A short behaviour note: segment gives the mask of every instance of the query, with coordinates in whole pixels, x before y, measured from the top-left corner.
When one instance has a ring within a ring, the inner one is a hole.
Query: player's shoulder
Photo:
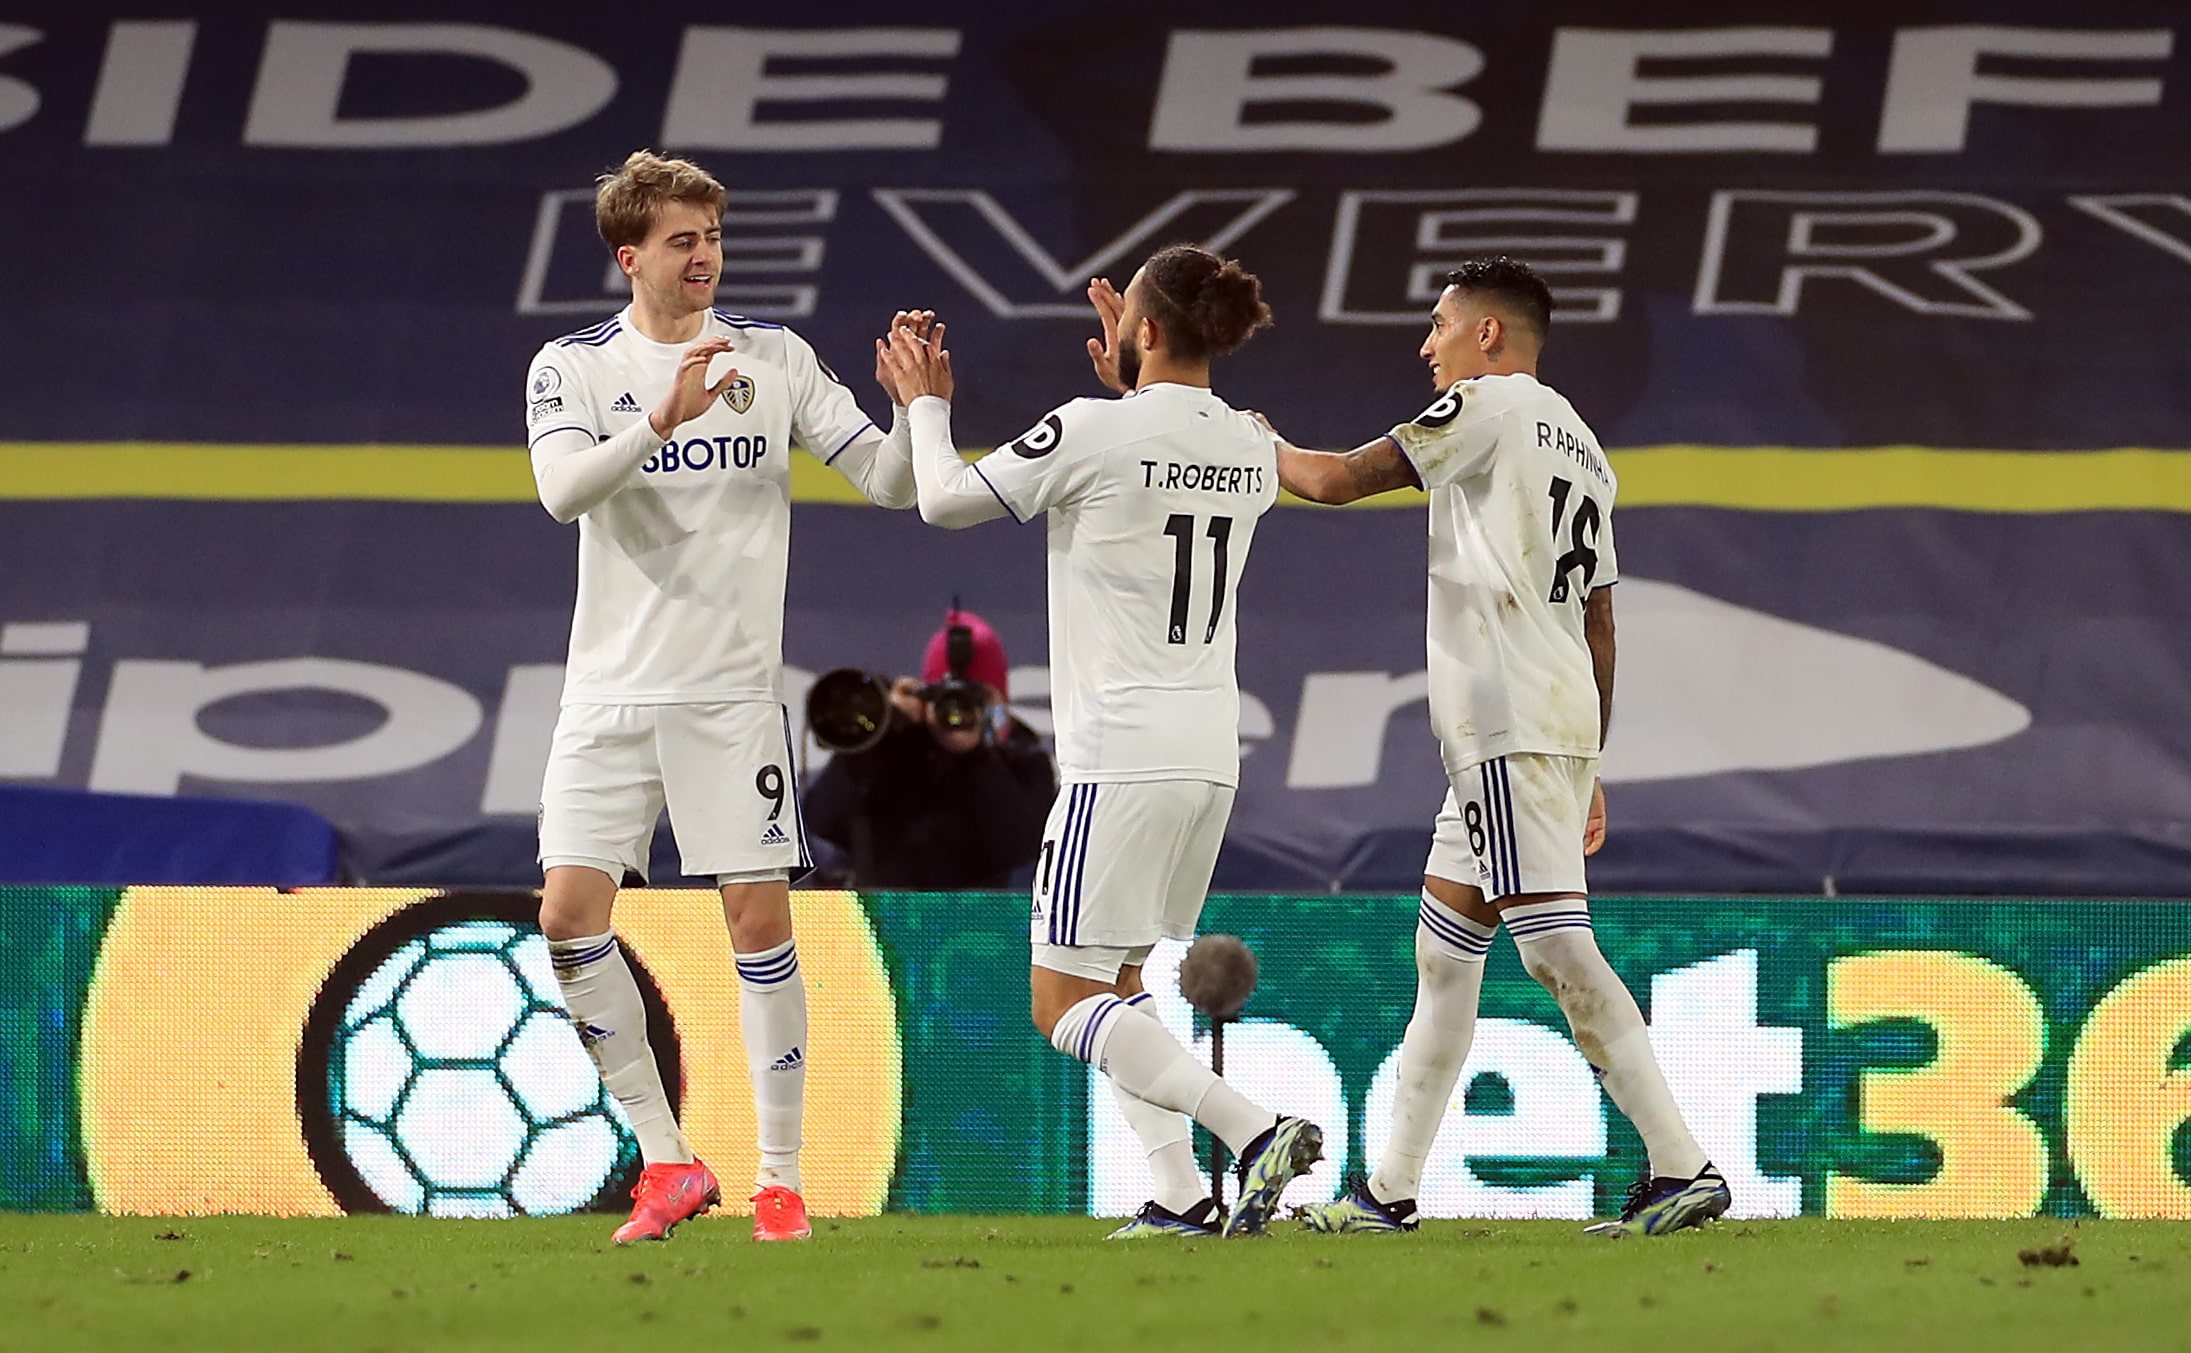
[[[714,307],[709,311],[708,326],[710,336],[728,337],[738,349],[783,353],[793,351],[813,351],[804,339],[783,324],[754,318],[720,307]]]
[[[1046,459],[1062,453],[1074,456],[1098,453],[1131,438],[1127,422],[1118,416],[1118,410],[1125,400],[1076,398],[1053,408],[1025,431],[997,447],[999,452],[1008,452],[1025,459]]]
[[[623,316],[620,312],[594,324],[547,340],[537,351],[529,368],[528,384],[535,397],[554,393],[553,387],[568,379],[584,380],[588,370],[601,362],[615,340],[626,332]]]
[[[786,326],[780,323],[750,317],[723,307],[712,307],[709,312],[709,321],[712,328],[726,332],[733,336],[744,335],[753,338],[772,337],[778,340],[798,337]]]
[[[624,332],[624,317],[622,311],[593,324],[550,340],[541,349],[544,355],[551,352],[578,349],[597,349],[605,347]]]
[[[816,349],[803,335],[781,323],[753,318],[717,306],[709,312],[709,335],[731,339],[734,351],[777,364],[789,371],[806,368],[817,368],[840,385],[845,383],[822,361]]]
[[[1466,427],[1477,429],[1514,415],[1549,409],[1562,410],[1569,419],[1575,415],[1563,397],[1527,373],[1494,373],[1456,381],[1435,397],[1428,406],[1399,427],[1420,430],[1421,434],[1440,435]]]

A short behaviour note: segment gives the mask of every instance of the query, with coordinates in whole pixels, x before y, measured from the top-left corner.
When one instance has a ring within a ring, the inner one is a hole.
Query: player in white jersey
[[[1450,274],[1420,352],[1441,394],[1422,414],[1350,453],[1312,452],[1279,442],[1280,478],[1293,493],[1333,504],[1408,486],[1430,490],[1428,656],[1431,713],[1450,783],[1426,868],[1416,935],[1418,1002],[1403,1039],[1390,1145],[1375,1172],[1338,1201],[1302,1211],[1312,1229],[1358,1232],[1415,1229],[1420,1174],[1471,1043],[1487,950],[1502,921],[1514,938],[1526,969],[1553,994],[1608,1094],[1643,1136],[1651,1163],[1617,1220],[1589,1228],[1600,1234],[1659,1234],[1718,1217],[1730,1200],[1724,1181],[1692,1137],[1663,1080],[1637,1003],[1601,955],[1590,926],[1584,861],[1604,840],[1604,804],[1596,768],[1611,712],[1615,647],[1611,589],[1619,576],[1611,520],[1618,483],[1592,432],[1567,401],[1535,373],[1553,304],[1548,288],[1527,266],[1503,257],[1471,263]]]
[[[780,673],[789,530],[789,457],[795,440],[884,507],[912,507],[915,495],[903,428],[886,440],[808,343],[790,330],[711,307],[722,266],[723,187],[695,165],[639,151],[598,183],[596,225],[631,284],[632,303],[617,316],[544,345],[527,374],[529,447],[541,501],[559,523],[579,522],[579,577],[562,705],[543,786],[538,850],[545,873],[541,918],[567,1008],[604,1081],[632,1121],[644,1162],[632,1215],[615,1240],[657,1239],[719,1199],[719,1183],[683,1137],[659,1075],[636,982],[611,930],[611,911],[625,874],[646,875],[652,834],[666,804],[687,873],[717,879],[741,988],[739,1021],[753,1076],[757,1121],[756,1240],[810,1235],[798,1172],[806,1040],[805,994],[793,941],[787,879],[809,863],[798,815]]]
[[[1200,1064],[1146,1009],[1140,970],[1157,939],[1193,936],[1238,784],[1235,592],[1259,521],[1278,495],[1274,450],[1266,431],[1210,391],[1210,363],[1269,321],[1257,280],[1234,263],[1185,245],[1152,256],[1121,296],[1102,279],[1089,287],[1107,335],[1089,345],[1100,377],[1123,398],[1072,400],[973,466],[960,460],[950,436],[951,373],[940,324],[927,343],[900,327],[879,351],[909,405],[920,510],[928,522],[958,529],[1008,515],[1023,523],[1047,513],[1052,695],[1062,789],[1045,832],[1033,893],[1031,990],[1033,1022],[1060,1052],[1103,1070],[1149,1154],[1159,1193],[1118,1236],[1251,1234],[1264,1228],[1288,1182],[1321,1156],[1321,1130],[1253,1103]],[[1193,1116],[1239,1155],[1242,1191],[1228,1223],[1200,1179],[1184,1114]]]

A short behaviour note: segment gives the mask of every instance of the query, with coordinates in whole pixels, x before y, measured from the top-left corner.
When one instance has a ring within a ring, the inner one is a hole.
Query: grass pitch
[[[2191,1276],[2191,1227],[2165,1223],[1876,1223],[1825,1221],[1734,1223],[1649,1241],[1584,1238],[1573,1223],[1430,1223],[1418,1236],[1310,1237],[1288,1222],[1258,1241],[1103,1243],[1110,1223],[1087,1219],[914,1217],[818,1223],[812,1244],[755,1246],[747,1218],[702,1218],[662,1245],[619,1250],[606,1240],[614,1217],[506,1221],[164,1219],[0,1215],[0,1347],[28,1350],[375,1350],[709,1348],[1132,1350],[1454,1346],[1533,1353],[1564,1348],[2050,1350],[2183,1345],[2183,1283]],[[2044,1249],[2075,1263],[2024,1263],[2018,1251]]]

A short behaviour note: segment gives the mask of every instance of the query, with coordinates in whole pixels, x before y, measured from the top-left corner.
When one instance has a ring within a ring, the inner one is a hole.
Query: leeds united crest
[[[722,398],[725,404],[736,413],[743,414],[749,410],[755,398],[755,385],[751,379],[741,374],[730,385],[723,393]]]

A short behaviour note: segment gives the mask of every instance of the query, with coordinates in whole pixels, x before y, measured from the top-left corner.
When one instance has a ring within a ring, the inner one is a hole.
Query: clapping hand
[[[727,338],[706,338],[690,346],[680,358],[671,387],[650,415],[653,430],[666,441],[676,428],[705,412],[711,403],[723,394],[740,375],[736,368],[729,369],[712,387],[706,380],[706,369],[714,357],[731,352],[734,345]]]
[[[1103,336],[1100,340],[1093,338],[1087,340],[1087,347],[1097,378],[1108,388],[1117,393],[1126,393],[1126,387],[1119,373],[1119,333],[1124,310],[1124,299],[1108,279],[1099,277],[1091,281],[1087,289],[1088,298],[1097,312],[1103,327]]]
[[[943,346],[946,325],[934,323],[924,341],[910,325],[893,329],[887,343],[878,347],[878,362],[889,371],[889,384],[907,403],[926,395],[934,395],[950,401],[955,387],[949,351]]]
[[[895,313],[889,327],[889,332],[894,332],[901,328],[910,328],[917,338],[927,339],[935,319],[935,312],[923,310],[909,311],[901,310]],[[902,397],[884,356],[888,340],[880,338],[876,339],[876,359],[875,378],[895,406],[902,407],[910,400]]]

